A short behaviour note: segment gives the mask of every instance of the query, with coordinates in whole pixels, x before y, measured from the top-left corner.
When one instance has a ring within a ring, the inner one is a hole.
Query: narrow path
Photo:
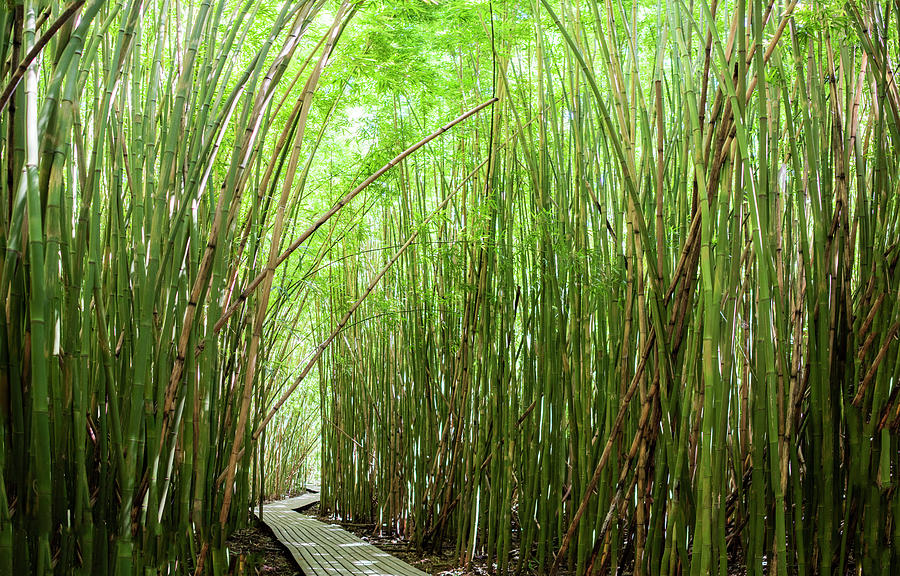
[[[428,576],[425,572],[411,566],[372,545],[365,542],[336,525],[329,525],[297,512],[296,509],[311,505],[319,501],[319,494],[317,490],[294,498],[279,501],[264,505],[262,521],[271,528],[275,535],[288,549],[306,576]]]

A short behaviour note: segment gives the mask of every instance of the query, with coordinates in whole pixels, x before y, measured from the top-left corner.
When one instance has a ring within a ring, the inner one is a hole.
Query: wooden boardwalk
[[[275,535],[288,549],[306,576],[428,576],[424,572],[405,563],[337,526],[320,522],[294,510],[317,503],[320,495],[315,491],[293,498],[264,505],[262,521],[271,528]]]

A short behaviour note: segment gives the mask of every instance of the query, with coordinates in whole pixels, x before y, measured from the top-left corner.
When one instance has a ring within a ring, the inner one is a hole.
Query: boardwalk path
[[[365,542],[337,526],[326,524],[299,513],[294,510],[317,503],[320,495],[316,492],[289,499],[275,502],[264,506],[262,521],[272,529],[276,536],[288,549],[306,576],[428,576],[424,573],[372,545]]]

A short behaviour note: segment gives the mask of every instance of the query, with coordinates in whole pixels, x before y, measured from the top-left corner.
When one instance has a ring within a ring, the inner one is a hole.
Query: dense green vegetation
[[[900,571],[900,152],[900,95],[894,73],[900,48],[900,3],[890,2],[561,0],[398,0],[393,2],[210,0],[9,0],[0,10],[0,245],[0,574],[223,573],[229,567],[224,541],[259,500],[294,493],[309,477],[322,480],[323,509],[347,521],[370,522],[424,550],[454,546],[462,566],[478,559],[500,573],[651,574],[887,574]]]

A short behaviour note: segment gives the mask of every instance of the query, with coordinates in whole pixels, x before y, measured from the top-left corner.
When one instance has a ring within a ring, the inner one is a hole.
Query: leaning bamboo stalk
[[[321,216],[283,251],[275,262],[275,266],[280,265],[304,242],[325,223],[336,214],[354,198],[384,174],[414,152],[458,124],[495,102],[497,98],[492,98],[458,117],[440,128],[436,131],[405,150],[373,174],[353,190],[340,199],[332,208]],[[256,289],[263,280],[266,273],[261,272],[244,288],[231,306],[222,315],[215,325],[215,330],[219,331],[231,316]]]
[[[372,279],[361,295],[341,318],[337,323],[332,331],[317,347],[293,382],[268,411],[258,424],[251,437],[253,441],[257,440],[268,424],[307,376],[326,349],[343,330],[355,312],[373,291],[381,280],[406,250],[413,243],[425,226],[445,208],[454,196],[450,195],[438,205],[417,230],[411,234],[407,240],[398,250],[387,263]],[[227,476],[223,473],[219,480],[227,480]]]
[[[84,4],[86,0],[73,0],[69,6],[65,9],[33,44],[29,50],[16,67],[0,96],[0,112],[4,109],[12,96],[16,88],[31,66],[44,49],[65,24],[73,17]]]
[[[620,402],[619,409],[609,434],[602,453],[589,482],[584,490],[584,496],[573,516],[564,537],[561,541],[557,555],[550,570],[551,576],[557,573],[572,539],[585,512],[611,454],[615,442],[622,428],[628,406],[637,389],[647,363],[650,358],[655,338],[655,332],[651,332],[643,351],[638,367],[627,389]]]
[[[244,433],[247,423],[255,378],[263,322],[266,316],[273,278],[276,267],[281,235],[283,228],[286,204],[290,194],[302,144],[309,111],[319,80],[337,42],[342,28],[345,24],[345,14],[353,15],[349,3],[344,1],[336,13],[318,63],[311,73],[307,81],[301,96],[303,102],[294,139],[294,145],[282,187],[282,191],[271,239],[270,249],[261,291],[254,316],[253,330],[247,356],[247,365],[245,369],[242,399],[236,424],[230,459],[226,468],[225,489],[219,520],[221,524],[225,524],[229,513],[234,489],[233,482],[239,456],[242,452]]]
[[[163,432],[174,408],[177,390],[182,378],[189,338],[192,332],[201,296],[206,292],[212,271],[222,227],[225,223],[226,217],[225,206],[227,194],[219,194],[214,217],[198,273],[192,288],[183,320],[177,346],[177,352],[165,396],[165,404],[164,408],[167,420],[163,423]],[[304,22],[298,19],[295,25],[297,27],[285,42],[280,54],[272,64],[266,78],[268,86],[256,96],[251,117],[247,119],[248,127],[244,133],[244,140],[239,144],[241,156],[246,157],[253,150],[266,104],[272,97],[274,87],[284,66],[297,47],[300,39],[299,28]],[[228,213],[235,211],[240,202],[241,194],[235,194],[231,201]],[[234,106],[238,101],[237,95],[243,90],[239,88],[232,96]],[[213,166],[211,158],[207,172]],[[227,123],[222,124],[223,133]]]

